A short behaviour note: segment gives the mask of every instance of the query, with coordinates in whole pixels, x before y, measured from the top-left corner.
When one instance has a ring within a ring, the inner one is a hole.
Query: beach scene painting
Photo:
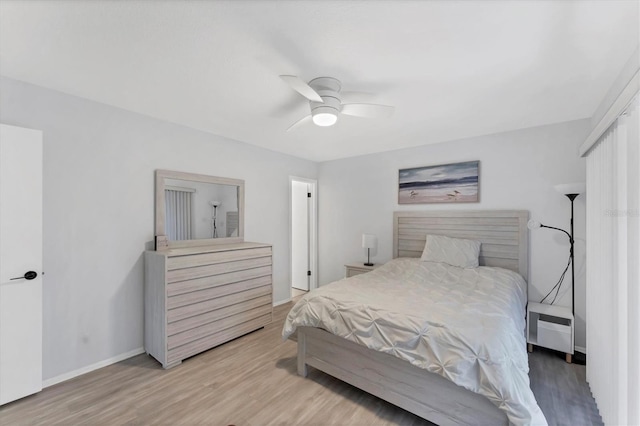
[[[404,169],[399,169],[399,187],[398,204],[426,203],[444,203],[479,202],[479,161],[466,162]]]

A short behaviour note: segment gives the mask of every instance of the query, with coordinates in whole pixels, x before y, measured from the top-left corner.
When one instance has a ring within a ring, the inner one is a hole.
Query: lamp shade
[[[363,234],[362,237],[362,247],[364,248],[373,249],[371,248],[376,248],[377,244],[377,238],[375,235],[369,234]]]
[[[565,195],[574,194],[582,194],[586,192],[586,183],[582,182],[573,183],[561,184],[555,185],[554,188],[560,193]]]

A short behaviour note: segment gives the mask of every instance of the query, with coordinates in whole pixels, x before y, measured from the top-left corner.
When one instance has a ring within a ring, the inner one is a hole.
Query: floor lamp
[[[212,238],[218,238],[217,227],[216,221],[217,219],[217,208],[221,205],[221,201],[210,201],[210,205],[211,205],[213,210],[212,219]]]
[[[572,281],[572,313],[575,319],[575,277],[574,254],[575,256],[574,247],[574,200],[579,195],[586,192],[586,184],[582,182],[578,183],[560,184],[554,186],[557,191],[569,198],[571,205],[570,233],[571,249],[571,259]]]
[[[531,219],[528,224],[529,229],[545,228],[557,230],[563,232],[569,237],[570,243],[570,259],[572,282],[572,313],[575,318],[575,278],[574,255],[574,200],[579,195],[586,192],[586,187],[585,183],[572,183],[568,184],[563,184],[555,185],[555,189],[569,198],[571,206],[570,233],[562,229],[545,225],[542,224]],[[561,285],[564,276],[564,272],[557,285],[557,286]]]

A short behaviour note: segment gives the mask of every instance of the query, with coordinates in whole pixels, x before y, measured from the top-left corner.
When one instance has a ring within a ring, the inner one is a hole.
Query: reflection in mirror
[[[238,187],[234,185],[226,185],[175,179],[165,179],[165,231],[167,238],[171,241],[214,238],[238,237]]]
[[[244,221],[244,181],[239,179],[225,178],[166,170],[156,170],[155,211],[155,233],[157,242],[165,241],[164,245],[157,243],[158,249],[171,248],[182,248],[213,244],[239,242],[244,241],[243,225]]]

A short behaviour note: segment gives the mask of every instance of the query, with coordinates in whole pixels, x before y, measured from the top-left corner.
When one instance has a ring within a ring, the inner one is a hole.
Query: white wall
[[[143,252],[154,236],[154,169],[165,169],[244,179],[246,208],[245,221],[245,240],[273,243],[274,277],[274,301],[290,298],[289,233],[288,229],[289,175],[317,178],[317,167],[315,163],[258,148],[210,134],[2,77],[0,81],[0,121],[7,124],[42,130],[44,139],[44,306],[43,379],[49,379],[140,348],[143,344]]]
[[[394,210],[461,209],[524,209],[529,211],[531,217],[547,225],[569,229],[570,201],[553,189],[554,184],[585,181],[585,161],[577,156],[577,148],[584,139],[589,129],[589,119],[572,122],[395,151],[321,163],[319,171],[319,233],[320,283],[324,284],[343,277],[345,263],[366,260],[366,252],[361,247],[361,235],[367,232],[378,236],[378,249],[371,259],[377,264],[392,258],[392,214]],[[397,205],[398,169],[403,168],[450,163],[480,159],[480,203],[451,204]],[[537,302],[555,284],[566,264],[569,250],[568,238],[560,232],[542,229],[530,233],[530,270],[529,299]],[[576,346],[585,347],[585,281],[584,274],[585,260],[584,241],[585,229],[584,196],[579,196],[575,204],[576,266]],[[571,306],[571,280],[569,271],[558,305]]]

